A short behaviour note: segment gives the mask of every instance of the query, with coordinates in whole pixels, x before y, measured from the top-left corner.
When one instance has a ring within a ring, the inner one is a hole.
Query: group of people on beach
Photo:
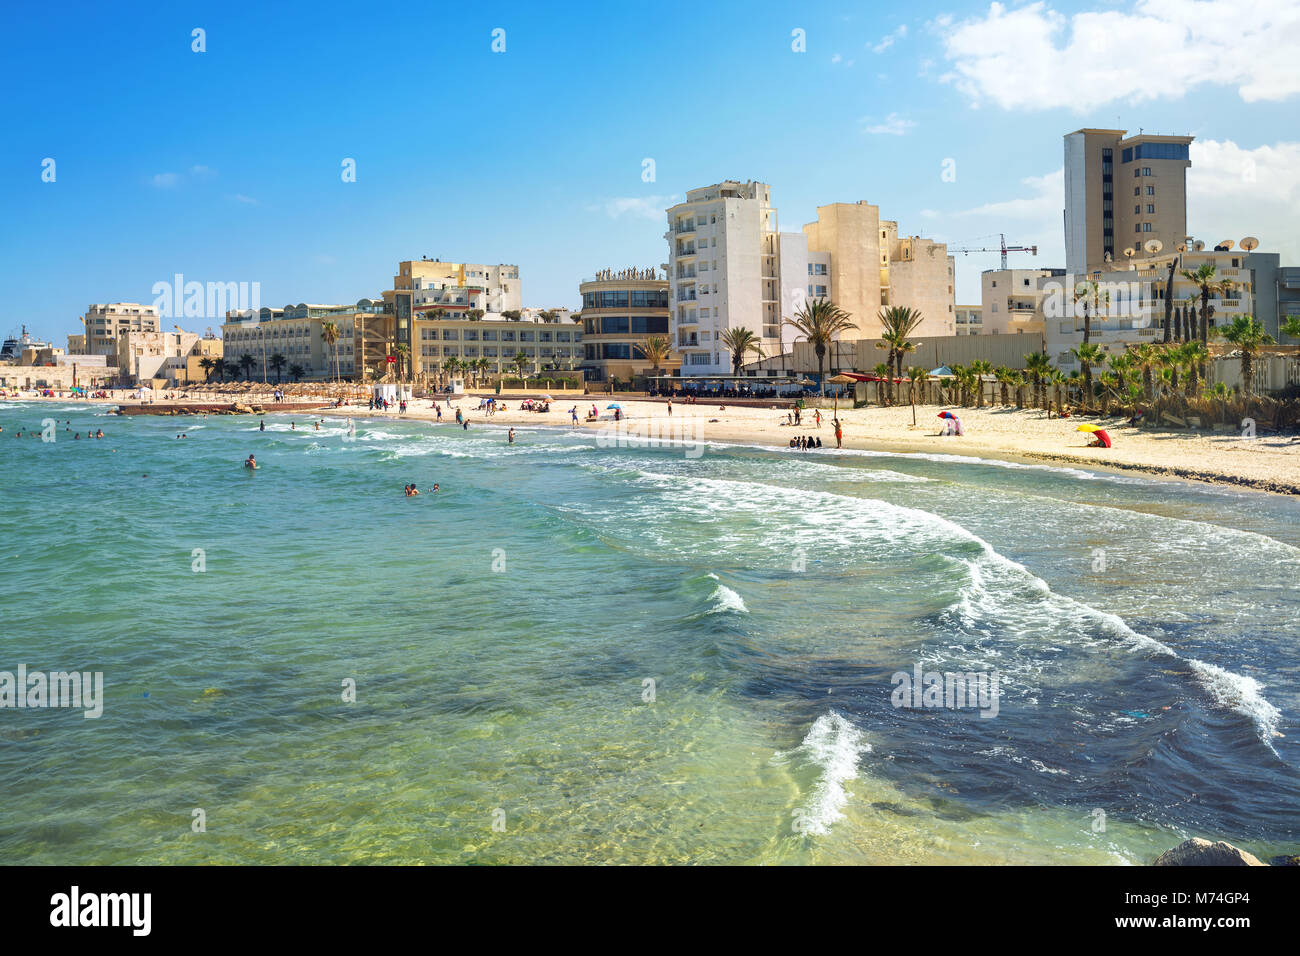
[[[820,438],[813,436],[797,436],[789,440],[789,447],[804,450],[814,449],[822,447],[822,443]]]

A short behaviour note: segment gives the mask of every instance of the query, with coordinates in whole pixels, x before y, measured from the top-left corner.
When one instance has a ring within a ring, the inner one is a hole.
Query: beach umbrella
[[[838,385],[856,384],[859,379],[850,375],[840,374],[827,379],[827,383]],[[838,391],[833,395],[833,412],[837,418],[838,404]]]
[[[539,396],[538,395],[538,399],[550,402],[554,400],[551,395],[547,394],[543,394]]]
[[[1102,430],[1099,426],[1090,424],[1081,424],[1076,427],[1076,431],[1085,432],[1096,432]]]
[[[617,403],[612,403],[607,405],[607,409],[621,409],[622,408],[621,404]]]
[[[958,416],[953,413],[949,411],[945,411],[940,413],[937,417],[941,419],[946,418],[957,420]]]

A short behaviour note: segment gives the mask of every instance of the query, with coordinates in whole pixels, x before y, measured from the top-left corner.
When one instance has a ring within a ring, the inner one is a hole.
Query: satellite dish
[[[1192,245],[1193,251],[1201,251],[1204,249],[1205,245],[1204,241],[1200,240],[1196,240]]]
[[[1231,250],[1235,243],[1230,238],[1219,242],[1216,246],[1216,251],[1220,250],[1225,251]]]
[[[1259,240],[1255,237],[1249,236],[1244,238],[1239,242],[1242,249],[1248,252],[1252,251],[1259,246]]]
[[[1163,244],[1161,240],[1155,239],[1151,239],[1144,244],[1144,248],[1147,253],[1153,255],[1159,252],[1163,249]]]
[[[1136,253],[1135,248],[1129,247],[1125,249],[1123,254],[1128,258],[1132,258]]]

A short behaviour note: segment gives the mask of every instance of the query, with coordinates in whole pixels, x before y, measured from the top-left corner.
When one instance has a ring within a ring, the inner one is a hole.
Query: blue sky
[[[0,47],[5,135],[0,151],[0,278],[6,291],[0,333],[25,323],[60,345],[89,302],[153,300],[152,285],[182,272],[189,281],[260,282],[262,303],[349,302],[385,289],[400,258],[519,263],[526,306],[575,306],[579,281],[600,268],[658,264],[665,259],[663,208],[691,188],[731,177],[770,182],[783,229],[796,230],[826,202],[870,200],[903,231],[966,246],[996,245],[996,233],[1042,248],[1019,265],[1061,266],[1061,135],[1087,125],[1194,134],[1189,230],[1209,241],[1252,234],[1300,265],[1300,128],[1294,50],[1300,47],[1300,14],[1278,0],[1252,5],[1188,0],[1011,4],[928,2],[886,7],[839,3],[665,3],[602,8],[508,3],[456,9],[418,3],[180,4],[162,12],[142,6],[56,3],[8,9]],[[996,264],[996,253],[958,257],[958,301],[978,301],[979,270]],[[340,180],[343,159],[356,160],[356,183]],[[206,30],[206,52],[192,52],[194,28]],[[505,29],[505,53],[491,50],[496,28]],[[44,159],[55,160],[55,181],[41,181]],[[655,181],[642,180],[646,158],[655,160]],[[947,159],[955,162],[955,182],[941,176]]]

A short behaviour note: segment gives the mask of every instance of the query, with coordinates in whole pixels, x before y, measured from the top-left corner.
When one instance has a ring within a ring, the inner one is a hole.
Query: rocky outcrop
[[[1251,854],[1223,841],[1213,843],[1199,838],[1192,838],[1160,855],[1155,862],[1155,866],[1266,866],[1260,860]]]

